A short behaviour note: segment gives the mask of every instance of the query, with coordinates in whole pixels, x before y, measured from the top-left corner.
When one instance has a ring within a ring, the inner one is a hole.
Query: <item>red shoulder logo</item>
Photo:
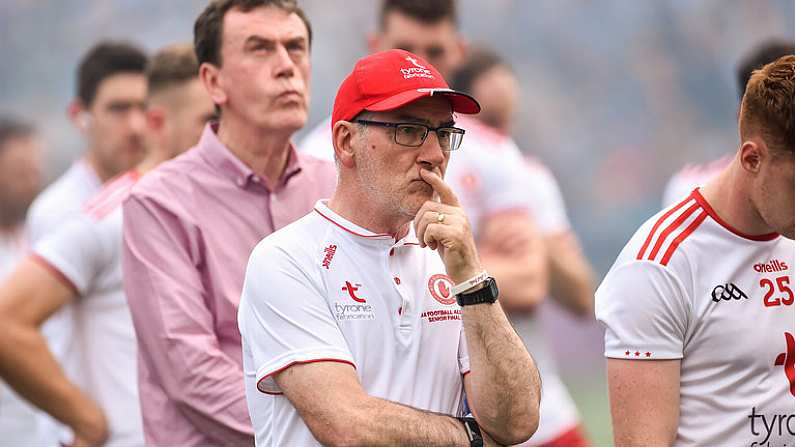
[[[456,298],[452,294],[452,290],[453,284],[451,280],[447,275],[439,274],[435,274],[430,277],[428,284],[429,290],[432,297],[442,304],[449,305],[456,303]]]

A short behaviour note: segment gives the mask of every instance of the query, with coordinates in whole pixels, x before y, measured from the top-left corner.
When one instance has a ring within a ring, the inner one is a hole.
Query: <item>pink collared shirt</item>
[[[123,257],[124,285],[138,339],[139,389],[147,446],[251,446],[255,442],[245,399],[240,336],[237,325],[237,311],[248,257],[254,246],[265,236],[310,212],[318,199],[331,196],[336,182],[336,171],[331,163],[300,154],[291,148],[290,160],[275,190],[269,191],[265,183],[218,140],[213,127],[207,125],[198,146],[144,176],[124,205],[124,242]]]

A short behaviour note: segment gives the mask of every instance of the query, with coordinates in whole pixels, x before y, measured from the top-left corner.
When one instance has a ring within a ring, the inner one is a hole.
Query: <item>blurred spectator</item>
[[[728,154],[708,163],[697,165],[689,165],[685,167],[670,179],[663,194],[663,207],[667,207],[687,196],[695,188],[704,184],[726,168],[731,162],[735,154]],[[765,65],[774,61],[782,56],[795,54],[795,41],[786,41],[777,39],[766,42],[757,47],[742,60],[736,70],[737,90],[741,100],[753,71],[761,68]]]
[[[102,183],[139,162],[144,154],[144,138],[146,91],[145,67],[146,55],[135,46],[123,42],[103,41],[93,46],[83,57],[77,71],[76,95],[68,109],[69,118],[84,137],[86,149],[79,160],[75,161],[66,173],[48,187],[35,199],[27,215],[26,234],[31,245],[35,245],[42,237],[60,227],[68,218],[77,214],[88,199],[99,192]],[[75,315],[71,307],[66,307],[44,323],[43,331],[52,351],[71,378],[85,377],[79,367],[79,345],[75,336]],[[40,419],[41,445],[57,445],[58,439],[72,436],[47,416]]]
[[[522,155],[508,133],[515,123],[516,98],[521,97],[519,84],[511,68],[494,50],[475,47],[453,77],[452,88],[469,92],[477,98],[484,98],[481,113],[473,117],[477,122],[459,119],[468,129],[464,150],[484,151],[500,158],[504,165],[515,164],[520,166],[527,181],[522,195],[531,205],[532,214],[543,237],[551,297],[575,315],[589,317],[592,313],[594,274],[569,223],[562,195],[553,174],[537,159]],[[581,427],[579,415],[572,399],[560,378],[537,319],[537,309],[511,300],[502,300],[503,304],[517,331],[537,362],[544,385],[541,404],[541,418],[538,431],[524,446],[577,447],[588,445]],[[504,225],[487,225],[480,235],[480,240],[492,240],[492,251],[482,250],[481,257],[486,266],[495,255],[494,250],[507,251],[512,249],[514,228]],[[468,192],[479,187],[479,172],[473,167],[459,180],[461,189]]]
[[[166,48],[154,56],[147,70],[149,111],[148,154],[138,167],[108,182],[97,196],[90,199],[81,214],[42,237],[33,247],[33,254],[17,268],[0,290],[0,355],[0,364],[14,366],[0,369],[0,373],[24,397],[58,420],[67,424],[74,434],[73,446],[103,445],[121,447],[141,446],[144,442],[138,395],[135,334],[122,288],[120,256],[121,240],[121,204],[140,176],[160,162],[186,150],[191,139],[196,140],[207,118],[213,115],[213,104],[198,79],[198,67],[191,44]],[[40,324],[56,312],[69,307],[81,322],[68,337],[78,345],[81,377],[69,377],[58,364],[38,330]]]
[[[15,118],[3,116],[0,120],[0,280],[4,279],[14,265],[24,254],[26,248],[24,232],[24,220],[27,209],[41,188],[41,152],[40,141],[32,125]],[[9,445],[34,445],[38,442],[36,410],[0,381],[0,439]]]
[[[309,212],[318,199],[329,196],[335,185],[334,165],[296,152],[291,142],[292,134],[306,123],[309,87],[311,28],[303,11],[290,0],[213,0],[197,18],[194,29],[195,50],[200,64],[200,78],[220,112],[219,121],[206,126],[196,147],[155,169],[136,185],[124,206],[124,285],[138,338],[139,384],[147,446],[251,446],[255,441],[245,397],[266,400],[258,407],[269,412],[268,397],[244,386],[241,341],[237,323],[237,309],[242,289],[247,257],[260,239]]]

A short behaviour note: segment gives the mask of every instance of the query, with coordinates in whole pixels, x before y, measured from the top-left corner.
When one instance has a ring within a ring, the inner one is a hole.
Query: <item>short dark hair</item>
[[[740,120],[740,126],[741,134],[760,133],[768,145],[775,149],[781,149],[795,153],[795,56],[787,55],[776,60],[753,72],[747,86],[742,102]]]
[[[736,77],[739,96],[741,100],[744,94],[749,80],[754,70],[757,70],[770,63],[784,56],[795,54],[795,41],[788,41],[775,39],[765,42],[756,47],[742,59],[737,68]]]
[[[451,81],[451,87],[455,90],[467,92],[471,92],[473,84],[485,73],[496,67],[505,67],[510,69],[509,65],[504,61],[496,51],[483,47],[478,47],[471,50],[463,64],[459,67],[453,75]]]
[[[4,149],[8,141],[15,138],[23,138],[32,136],[36,133],[33,124],[15,117],[7,116],[0,116],[0,153]]]
[[[150,97],[164,90],[197,78],[198,76],[198,65],[192,44],[176,44],[165,47],[157,52],[150,60],[147,66],[147,73],[148,94]]]
[[[458,24],[458,20],[456,0],[383,0],[379,16],[379,22],[382,30],[386,27],[387,16],[392,12],[398,12],[420,22],[428,24],[435,24],[449,19],[453,24]]]
[[[91,105],[95,98],[100,84],[107,78],[120,73],[129,73],[144,74],[147,60],[146,54],[135,45],[125,42],[103,41],[92,47],[82,59],[79,65],[77,77],[77,96],[86,106]]]
[[[223,32],[223,20],[225,15],[230,9],[237,8],[245,13],[259,7],[275,7],[290,13],[294,13],[300,18],[307,28],[309,42],[311,46],[312,38],[312,30],[310,21],[304,12],[298,5],[296,0],[212,0],[198,17],[194,25],[194,44],[196,55],[199,65],[203,63],[211,63],[218,66],[222,64],[220,51]]]

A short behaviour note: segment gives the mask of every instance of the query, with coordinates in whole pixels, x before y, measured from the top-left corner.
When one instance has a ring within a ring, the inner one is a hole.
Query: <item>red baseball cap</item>
[[[465,114],[475,114],[481,111],[480,105],[473,97],[465,93],[452,90],[438,71],[430,64],[419,57],[405,50],[392,49],[367,56],[357,61],[352,72],[348,75],[339,88],[335,99],[331,122],[332,128],[338,120],[349,120],[365,110],[374,112],[394,110],[421,98],[437,95],[443,95],[449,100],[454,112]]]

